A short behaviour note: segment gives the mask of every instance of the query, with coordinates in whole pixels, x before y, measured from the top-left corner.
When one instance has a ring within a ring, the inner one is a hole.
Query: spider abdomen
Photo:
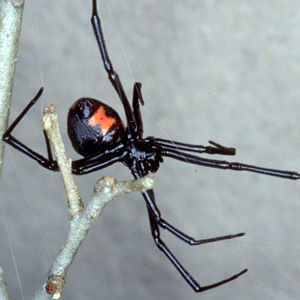
[[[124,138],[125,132],[123,123],[118,114],[114,109],[102,102],[91,98],[81,98],[75,102],[69,111],[68,118],[68,135],[76,152],[85,157],[96,153],[118,142]]]

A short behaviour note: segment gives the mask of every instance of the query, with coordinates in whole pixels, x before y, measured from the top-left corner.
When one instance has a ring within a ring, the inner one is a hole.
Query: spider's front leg
[[[2,140],[36,161],[43,167],[53,171],[59,171],[58,167],[57,162],[52,160],[53,159],[49,140],[44,130],[44,134],[48,156],[48,159],[39,154],[26,146],[18,140],[11,135],[12,132],[26,114],[29,110],[37,101],[43,93],[44,88],[42,87],[35,96],[17,118],[11,125],[3,135]]]
[[[143,123],[140,110],[139,103],[141,103],[141,105],[144,105],[144,101],[142,95],[141,89],[142,85],[140,82],[136,82],[134,83],[133,92],[133,99],[132,103],[133,111],[137,126],[137,134],[139,138],[142,138],[143,134]]]
[[[101,22],[97,12],[97,1],[93,0],[93,4],[92,15],[91,21],[94,32],[95,37],[97,42],[105,69],[108,75],[110,81],[117,93],[123,105],[125,111],[129,136],[132,137],[136,129],[136,124],[133,112],[119,77],[117,73],[114,69],[106,48],[104,37],[102,30]]]

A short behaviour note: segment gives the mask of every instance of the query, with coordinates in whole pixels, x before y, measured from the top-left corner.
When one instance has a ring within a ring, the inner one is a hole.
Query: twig
[[[6,281],[5,283],[4,278],[2,266],[0,263],[0,299],[3,300],[10,300],[10,298],[8,294],[7,295],[6,285]]]
[[[24,4],[24,0],[1,0],[0,3],[0,177],[1,177],[4,154],[5,143],[2,141],[2,137],[7,128],[8,121],[10,110],[13,86],[15,70],[17,59],[18,47]]]
[[[44,116],[43,118],[44,128],[52,144],[54,151],[56,155],[58,164],[61,174],[62,178],[65,188],[68,200],[68,204],[69,218],[71,219],[78,213],[83,210],[84,206],[75,182],[72,175],[71,168],[71,164],[68,160],[65,151],[65,149],[60,132],[59,131],[58,116],[55,114],[56,108],[53,104],[50,106],[44,108]]]
[[[154,187],[155,181],[154,176],[151,174],[139,180],[134,180],[121,182],[117,182],[114,178],[107,176],[99,180],[94,187],[94,193],[88,205],[84,208],[79,194],[73,180],[73,179],[63,177],[72,177],[70,161],[67,160],[63,144],[60,135],[54,105],[45,110],[46,113],[43,118],[44,128],[47,132],[56,154],[58,163],[68,196],[70,219],[70,228],[64,243],[53,263],[46,277],[44,284],[39,290],[33,299],[37,300],[46,299],[57,299],[61,297],[62,290],[64,286],[66,278],[66,274],[70,266],[73,261],[77,251],[83,241],[87,235],[89,230],[103,210],[107,203],[120,195],[136,191],[143,192]]]
[[[0,176],[1,178],[4,156],[5,144],[2,140],[2,137],[7,128],[10,111],[15,70],[17,60],[18,46],[19,39],[24,6],[24,0],[11,1],[7,0],[0,0]],[[10,299],[7,293],[6,286],[3,276],[3,270],[0,264],[0,299],[6,300]]]

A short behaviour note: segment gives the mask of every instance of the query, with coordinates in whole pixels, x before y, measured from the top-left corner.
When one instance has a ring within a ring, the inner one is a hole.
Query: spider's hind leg
[[[166,229],[180,239],[185,242],[192,246],[197,245],[208,243],[210,243],[218,241],[231,239],[244,236],[246,234],[243,232],[241,233],[222,236],[207,239],[195,240],[194,238],[187,235],[176,228],[163,219],[161,218],[159,222],[157,223],[164,229]]]
[[[200,292],[217,287],[233,280],[237,278],[248,271],[245,269],[239,273],[236,274],[231,277],[213,284],[201,287],[199,284],[180,263],[169,249],[161,239],[160,234],[159,226],[161,226],[165,229],[169,230],[173,234],[191,245],[195,245],[217,241],[225,239],[229,239],[244,235],[244,233],[233,235],[220,237],[209,239],[201,240],[197,241],[181,232],[171,225],[162,219],[157,220],[154,216],[153,212],[147,200],[150,198],[152,203],[156,204],[155,203],[154,193],[153,190],[149,190],[145,192],[144,191],[143,196],[146,201],[150,224],[151,232],[153,238],[155,243],[159,249],[163,252],[176,268],[186,281],[193,289],[196,292]],[[159,216],[159,211],[154,215]]]
[[[187,282],[193,289],[196,292],[201,292],[201,288],[197,281],[191,276],[188,272],[180,263],[175,257],[162,240],[161,241],[159,227],[150,209],[147,207],[148,208],[148,212],[150,224],[151,232],[153,238],[156,245],[167,257],[172,263]]]

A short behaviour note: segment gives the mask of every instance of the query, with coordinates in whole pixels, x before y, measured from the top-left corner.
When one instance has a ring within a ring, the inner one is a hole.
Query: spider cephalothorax
[[[163,162],[163,159],[161,155],[160,150],[152,145],[146,140],[134,140],[128,142],[127,146],[128,152],[122,161],[124,164],[132,170],[134,169],[139,172],[144,176],[149,172],[155,173],[158,170],[160,161]]]

